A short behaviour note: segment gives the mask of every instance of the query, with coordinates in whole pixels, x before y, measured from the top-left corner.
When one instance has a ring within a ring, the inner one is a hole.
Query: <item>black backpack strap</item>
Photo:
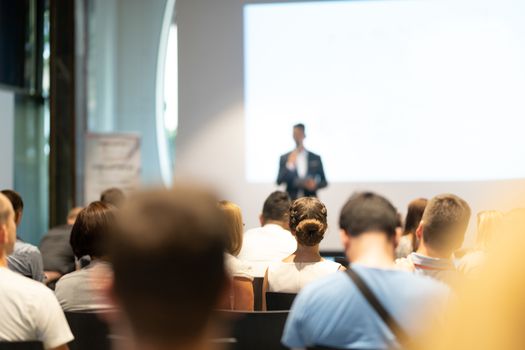
[[[392,332],[403,349],[408,349],[410,348],[408,335],[395,319],[391,316],[389,312],[386,310],[378,299],[361,277],[350,267],[347,270],[347,274],[354,283],[358,289],[372,307]]]

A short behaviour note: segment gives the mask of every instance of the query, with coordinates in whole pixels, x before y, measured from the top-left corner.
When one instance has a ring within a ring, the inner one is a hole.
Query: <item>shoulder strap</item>
[[[383,306],[361,277],[350,267],[347,268],[347,273],[350,278],[354,283],[358,289],[372,307],[392,332],[403,349],[408,349],[410,348],[408,335],[395,319],[391,315]]]

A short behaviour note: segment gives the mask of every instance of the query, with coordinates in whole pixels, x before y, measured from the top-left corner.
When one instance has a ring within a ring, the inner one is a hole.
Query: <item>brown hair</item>
[[[115,217],[114,212],[114,207],[108,204],[99,201],[95,201],[90,204],[84,209],[80,211],[74,224],[71,230],[70,241],[71,246],[76,257],[80,259],[83,256],[88,255],[92,257],[101,257],[107,254],[103,241],[105,236],[109,233],[113,226]]]
[[[306,246],[315,246],[321,242],[327,229],[327,210],[324,204],[315,197],[303,197],[294,201],[290,209],[290,229],[295,235],[298,242],[299,243]]]
[[[428,201],[426,198],[418,198],[411,201],[408,206],[407,213],[405,219],[405,223],[403,235],[414,234],[417,229],[419,225],[425,209],[427,205]]]
[[[239,206],[232,202],[224,200],[219,202],[219,206],[225,214],[229,228],[228,244],[226,251],[232,255],[237,256],[242,248],[243,232],[243,223],[241,210]]]
[[[196,188],[183,187],[178,186],[171,190],[160,190],[134,194],[124,205],[118,219],[117,229],[110,236],[109,246],[110,252],[109,257],[114,269],[114,293],[130,323],[134,334],[138,339],[156,344],[178,344],[181,348],[202,336],[210,322],[213,310],[226,287],[227,277],[224,265],[225,238],[228,230],[223,214],[217,206],[217,199],[209,193]]]
[[[471,213],[470,208],[466,201],[455,195],[451,194],[443,194],[434,197],[429,201],[421,219],[421,223],[423,230],[423,241],[427,244],[435,249],[450,252],[460,247],[463,241],[465,233]]]

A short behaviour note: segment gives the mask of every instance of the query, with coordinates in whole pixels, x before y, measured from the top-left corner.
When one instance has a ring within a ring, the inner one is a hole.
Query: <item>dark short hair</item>
[[[262,211],[262,216],[264,220],[269,220],[282,221],[287,222],[289,217],[289,213],[291,202],[289,195],[283,191],[274,191],[267,197],[264,203]]]
[[[24,203],[21,196],[16,192],[12,190],[6,189],[2,190],[1,193],[5,195],[9,200],[10,201],[14,211],[15,211],[15,216],[18,212],[23,211],[24,205]]]
[[[104,243],[104,239],[113,228],[115,216],[114,209],[116,208],[111,205],[100,201],[95,201],[79,212],[76,220],[71,230],[70,243],[74,254],[79,259],[83,256],[88,255],[92,257],[101,257],[107,254]]]
[[[298,242],[303,245],[308,246],[314,246],[320,243],[323,238],[327,228],[327,210],[324,204],[318,199],[314,197],[302,197],[293,202],[290,208],[290,214],[289,225],[291,230],[295,235]]]
[[[442,194],[432,198],[428,203],[422,216],[423,240],[424,242],[435,249],[442,250],[453,250],[459,248],[463,242],[465,233],[471,214],[471,210],[467,202],[458,196],[451,194]]]
[[[102,202],[110,204],[116,207],[120,207],[124,200],[125,200],[125,195],[124,193],[121,189],[113,187],[115,188],[111,188],[107,189],[101,193],[100,200]]]
[[[293,127],[293,128],[297,128],[302,130],[303,133],[305,133],[305,125],[301,123],[297,123],[299,124],[295,124]]]
[[[227,275],[224,264],[224,254],[228,230],[225,217],[217,204],[217,199],[207,192],[194,188],[183,187],[178,186],[170,190],[157,190],[135,194],[124,205],[119,215],[117,228],[109,237],[110,260],[114,271],[114,293],[128,318],[134,334],[140,339],[145,339],[164,344],[185,344],[202,335],[211,319],[213,311],[226,287]]]
[[[409,203],[405,220],[404,234],[416,233],[415,232],[419,225],[428,201],[426,198],[418,198],[413,200]]]
[[[349,235],[355,237],[363,233],[375,231],[382,232],[386,234],[389,238],[394,238],[398,224],[398,214],[396,208],[384,197],[372,192],[360,192],[352,195],[345,204],[341,211],[339,223],[340,227]]]

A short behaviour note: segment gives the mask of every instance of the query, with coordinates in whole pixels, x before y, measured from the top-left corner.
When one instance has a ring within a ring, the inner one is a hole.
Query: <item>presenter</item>
[[[326,187],[327,183],[324,172],[321,157],[305,149],[303,143],[305,136],[305,127],[302,123],[293,126],[293,138],[296,144],[296,148],[280,157],[279,170],[277,181],[277,185],[286,184],[286,189],[292,200],[305,196],[312,196],[316,197],[318,189]]]

